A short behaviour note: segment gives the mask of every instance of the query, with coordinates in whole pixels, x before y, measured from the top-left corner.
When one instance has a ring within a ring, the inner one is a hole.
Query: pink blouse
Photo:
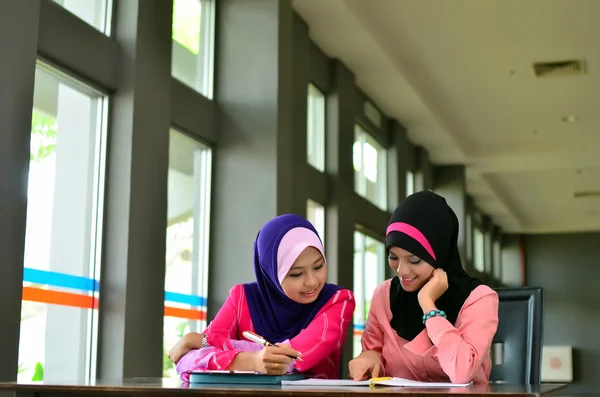
[[[310,377],[323,378],[338,378],[339,372],[340,358],[348,326],[351,322],[355,306],[354,296],[350,290],[341,289],[322,307],[308,327],[290,340],[282,342],[289,344],[294,349],[302,353],[302,361],[294,361],[291,369],[301,372],[306,372]],[[237,354],[242,351],[257,351],[263,347],[247,340],[241,335],[245,331],[255,332],[247,303],[243,285],[237,285],[230,289],[230,294],[223,306],[204,332],[213,345],[220,346],[192,350],[182,357],[177,366],[177,371],[186,382],[189,377],[189,372],[195,370],[213,370],[226,369],[231,363]]]
[[[454,326],[443,317],[436,317],[426,320],[426,328],[411,341],[400,338],[390,324],[392,317],[389,301],[391,280],[387,280],[376,288],[371,302],[369,314],[362,340],[363,351],[374,350],[381,353],[382,372],[379,376],[391,376],[422,381],[464,383],[488,383],[491,369],[490,347],[498,326],[498,294],[487,286],[481,285],[473,290],[463,305]]]

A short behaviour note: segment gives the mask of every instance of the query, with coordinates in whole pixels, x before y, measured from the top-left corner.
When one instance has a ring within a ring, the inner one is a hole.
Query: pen
[[[275,344],[268,341],[264,338],[252,332],[248,331],[244,331],[243,336],[253,342],[260,344],[264,346],[276,346]],[[303,361],[300,357],[288,356],[289,357],[298,361]]]

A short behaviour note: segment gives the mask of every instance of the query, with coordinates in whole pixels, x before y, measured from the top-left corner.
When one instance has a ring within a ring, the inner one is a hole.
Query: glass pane
[[[215,19],[215,7],[214,0],[173,0],[172,53],[172,76],[212,100],[213,92],[214,27]]]
[[[177,377],[174,366],[167,356],[169,350],[186,332],[201,332],[206,326],[206,303],[208,279],[208,258],[212,153],[210,148],[176,131],[170,130],[168,184],[168,219],[166,235],[165,313],[164,324],[163,377]]]
[[[387,172],[386,151],[384,147],[370,135],[365,132],[359,125],[355,125],[355,142],[353,146],[353,161],[355,173],[355,191],[382,209],[387,209]]]
[[[321,172],[325,172],[325,97],[318,89],[309,83],[308,88],[307,127],[307,160],[309,164]]]
[[[321,238],[323,245],[325,245],[325,208],[320,204],[314,201],[309,199],[307,202],[307,220],[312,223]]]
[[[365,101],[364,106],[364,112],[367,118],[371,120],[375,126],[381,128],[382,122],[382,115],[372,103],[368,101]]]
[[[472,217],[469,211],[466,215],[466,254],[467,260],[469,263],[472,261],[473,255],[473,236]]]
[[[406,173],[406,196],[408,196],[412,195],[415,191],[415,186],[414,173],[411,171],[409,169]]]
[[[354,270],[354,287],[353,289],[356,305],[353,316],[353,356],[356,357],[362,352],[361,339],[366,321],[365,310],[364,272],[365,244],[365,235],[355,230],[354,235],[354,262],[353,266]]]
[[[19,352],[18,380],[70,381],[79,382],[92,379],[95,369],[98,287],[100,268],[104,182],[105,138],[104,133],[106,100],[90,89],[63,78],[59,79],[48,70],[36,68],[27,199],[27,217],[24,260],[23,292]]]
[[[500,240],[496,239],[493,244],[494,258],[494,278],[497,280],[501,280],[502,276],[502,254],[501,249],[502,251]]]
[[[57,4],[61,6],[73,14],[98,30],[110,36],[110,30],[112,10],[112,0],[52,0]]]
[[[484,257],[485,269],[486,273],[493,273],[492,265],[493,267],[493,259],[492,244],[491,232],[488,230],[484,232]]]
[[[358,355],[362,352],[361,338],[368,315],[372,296],[376,287],[384,281],[385,273],[386,259],[385,244],[366,235],[355,230],[354,235],[354,290],[356,305],[354,314],[353,351],[354,356]]]
[[[483,233],[479,228],[475,227],[474,230],[474,249],[473,253],[474,259],[474,265],[475,269],[481,272],[485,272],[484,245],[485,247],[484,241],[484,237]]]

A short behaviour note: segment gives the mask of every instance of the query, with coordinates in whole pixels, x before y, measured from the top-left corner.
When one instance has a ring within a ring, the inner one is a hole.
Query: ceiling
[[[341,59],[356,75],[357,84],[387,115],[400,121],[407,127],[411,141],[426,148],[435,164],[465,164],[467,168],[467,189],[478,207],[507,232],[547,233],[600,230],[600,196],[574,198],[574,191],[600,191],[600,79],[596,66],[600,64],[600,53],[598,49],[600,0],[448,0],[294,0],[294,8],[309,25],[311,37],[328,56]],[[535,77],[533,62],[561,61],[567,59],[584,59],[587,73],[581,76]],[[563,122],[563,117],[575,114],[577,122]]]

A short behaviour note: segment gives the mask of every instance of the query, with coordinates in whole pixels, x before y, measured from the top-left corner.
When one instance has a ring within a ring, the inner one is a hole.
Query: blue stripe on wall
[[[50,286],[67,288],[79,290],[87,292],[92,292],[99,291],[99,281],[85,277],[71,275],[63,273],[28,268],[24,268],[23,281],[38,284],[42,284]],[[207,302],[205,297],[191,295],[165,291],[164,299],[167,301],[191,305],[191,306],[200,307],[206,306]]]
[[[165,301],[175,302],[180,303],[187,304],[198,307],[206,306],[206,298],[204,297],[197,296],[177,293],[165,291]]]
[[[23,281],[38,284],[45,284],[52,286],[68,288],[90,292],[98,291],[99,287],[98,281],[90,278],[55,272],[41,270],[28,268],[24,268]]]

